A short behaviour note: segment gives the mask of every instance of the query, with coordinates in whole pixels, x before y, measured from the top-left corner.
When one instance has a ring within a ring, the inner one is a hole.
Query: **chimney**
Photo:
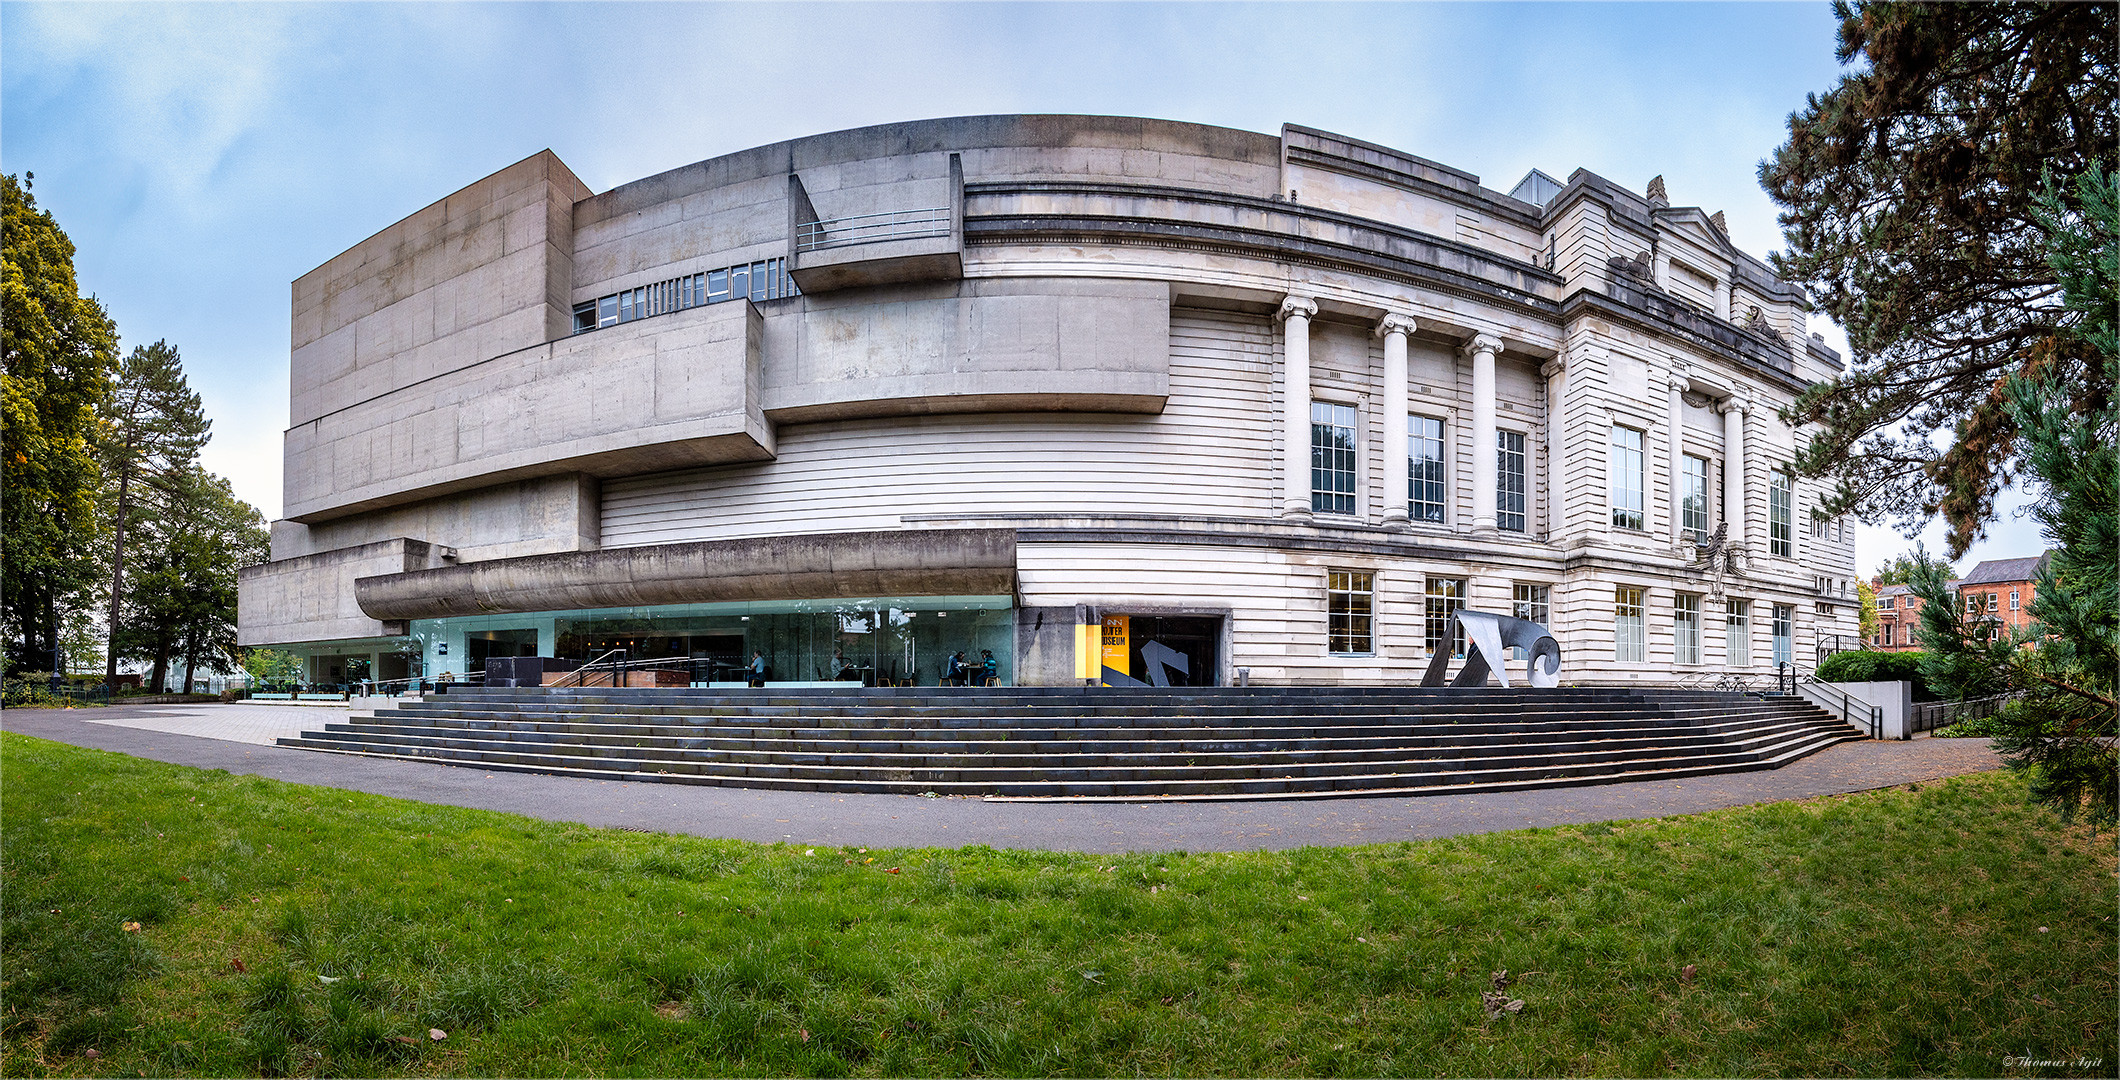
[[[1670,203],[1663,177],[1660,173],[1649,181],[1646,194],[1647,200],[1652,207],[1668,207]]]

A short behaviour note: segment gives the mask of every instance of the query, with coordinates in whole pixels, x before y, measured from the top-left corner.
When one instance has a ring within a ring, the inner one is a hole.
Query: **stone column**
[[[1682,547],[1683,453],[1683,394],[1689,382],[1681,372],[1675,371],[1669,376],[1667,429],[1668,433],[1669,508],[1670,512],[1669,533],[1674,550]]]
[[[1536,501],[1535,492],[1542,484],[1547,495],[1547,516],[1544,531],[1549,538],[1559,535],[1564,512],[1562,504],[1564,492],[1559,484],[1557,462],[1561,458],[1565,421],[1563,401],[1564,391],[1565,361],[1557,356],[1541,365],[1540,374],[1545,381],[1544,442],[1544,457],[1538,474],[1527,487],[1533,490],[1527,493],[1527,512],[1533,511]],[[1528,523],[1528,532],[1538,533],[1537,523]]]
[[[1498,452],[1496,431],[1495,374],[1495,356],[1501,349],[1500,339],[1488,334],[1478,334],[1465,347],[1473,362],[1472,440],[1473,448],[1473,531],[1477,534],[1490,534],[1496,531],[1497,477]]]
[[[1741,397],[1731,396],[1720,405],[1724,420],[1724,469],[1723,486],[1728,544],[1744,543],[1746,531],[1744,421],[1747,404]]]
[[[1728,279],[1718,278],[1715,284],[1715,295],[1716,313],[1718,317],[1726,321],[1732,319],[1732,286]]]
[[[1282,517],[1308,520],[1311,513],[1311,384],[1309,354],[1309,325],[1318,308],[1312,299],[1291,295],[1284,299],[1278,314],[1284,325],[1284,493]]]
[[[1408,339],[1417,327],[1412,317],[1390,312],[1380,320],[1374,332],[1383,339],[1383,441],[1383,526],[1392,529],[1404,528],[1409,524],[1408,475]]]
[[[1652,265],[1652,272],[1654,284],[1660,289],[1669,292],[1670,260],[1669,255],[1658,250],[1654,255]]]

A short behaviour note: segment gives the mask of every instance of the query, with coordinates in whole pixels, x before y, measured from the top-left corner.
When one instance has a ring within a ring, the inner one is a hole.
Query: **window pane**
[[[722,302],[730,298],[730,271],[726,269],[720,269],[709,272],[708,277],[708,303]]]
[[[1792,536],[1792,479],[1787,472],[1776,471],[1770,474],[1770,498],[1769,539],[1770,554],[1781,557],[1790,557],[1793,551]]]
[[[1355,410],[1353,406],[1314,401],[1312,405],[1312,508],[1315,513],[1355,514]]]
[[[1519,432],[1499,431],[1497,453],[1497,524],[1500,529],[1521,532],[1527,531],[1525,434]]]
[[[595,329],[597,325],[596,302],[590,301],[575,305],[573,309],[573,332],[580,333]]]
[[[1708,476],[1708,462],[1702,458],[1686,454],[1683,458],[1681,529],[1684,538],[1694,541],[1703,540],[1709,531],[1707,504]]]
[[[598,302],[598,326],[608,326],[619,322],[618,307],[619,297],[615,294],[601,298]]]
[[[1612,520],[1615,527],[1639,530],[1644,528],[1642,496],[1643,432],[1615,425],[1612,429],[1609,461],[1611,492]]]
[[[1747,601],[1731,600],[1728,604],[1728,612],[1726,618],[1726,655],[1729,666],[1751,666],[1751,651],[1749,633],[1749,610]]]
[[[1513,588],[1512,616],[1531,622],[1547,628],[1550,615],[1549,586],[1518,583]],[[1510,651],[1512,659],[1522,660],[1527,658],[1529,650],[1522,647],[1512,647]]]
[[[1776,604],[1773,608],[1772,635],[1773,662],[1776,666],[1793,662],[1793,607]]]
[[[1444,523],[1446,499],[1443,422],[1437,418],[1409,416],[1408,465],[1409,515],[1411,520],[1438,523]]]
[[[1674,623],[1675,663],[1688,665],[1701,663],[1700,634],[1700,596],[1691,594],[1680,594],[1675,598]]]
[[[1453,621],[1452,616],[1464,607],[1465,583],[1463,579],[1427,578],[1426,583],[1425,598],[1424,647],[1432,656],[1440,646]],[[1464,637],[1461,625],[1451,637],[1452,656],[1465,655]]]
[[[1641,662],[1646,659],[1643,590],[1639,588],[1620,586],[1615,589],[1615,654],[1617,662]]]
[[[1367,654],[1373,652],[1372,620],[1373,575],[1368,572],[1329,570],[1328,575],[1328,651],[1337,654]]]

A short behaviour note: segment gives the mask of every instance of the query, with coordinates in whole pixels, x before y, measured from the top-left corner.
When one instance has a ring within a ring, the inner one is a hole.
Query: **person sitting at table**
[[[945,684],[953,686],[964,686],[968,667],[965,661],[963,652],[959,651],[949,658],[946,669]]]
[[[859,675],[855,665],[852,661],[844,656],[843,649],[836,649],[829,666],[832,679],[840,681],[859,681]]]
[[[993,686],[998,685],[998,662],[991,650],[982,650],[982,661],[980,667],[980,686]]]
[[[750,675],[750,686],[754,688],[763,688],[768,668],[767,663],[761,651],[755,651],[747,669]]]

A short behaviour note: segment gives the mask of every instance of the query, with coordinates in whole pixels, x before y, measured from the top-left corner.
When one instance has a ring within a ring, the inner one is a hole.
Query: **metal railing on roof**
[[[810,251],[887,241],[945,236],[951,232],[951,208],[942,207],[892,211],[801,223],[797,226],[796,245],[798,251]]]

